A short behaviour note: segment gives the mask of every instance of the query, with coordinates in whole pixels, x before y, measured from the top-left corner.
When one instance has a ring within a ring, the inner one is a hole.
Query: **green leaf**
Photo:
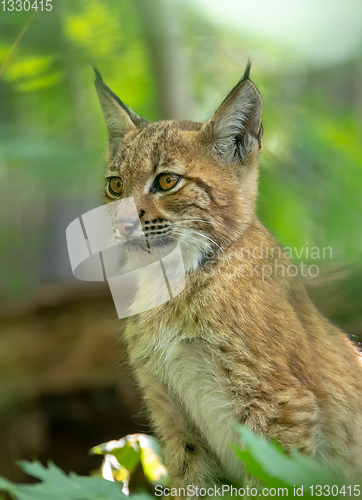
[[[270,488],[272,487],[277,488],[281,487],[285,487],[289,488],[289,484],[275,477],[273,477],[266,472],[263,467],[253,456],[249,449],[242,450],[238,446],[233,444],[232,448],[237,456],[246,466],[248,473],[252,476],[260,480],[265,486]]]
[[[131,435],[123,438],[117,441],[112,441],[101,444],[92,448],[91,452],[102,455],[111,454],[116,458],[120,465],[124,467],[131,473],[133,472],[141,460],[141,455],[138,440]]]
[[[313,485],[337,485],[342,486],[345,482],[329,470],[316,463],[313,459],[305,457],[296,452],[292,452],[290,457],[285,454],[285,451],[280,449],[280,446],[269,442],[253,433],[245,426],[238,425],[237,430],[240,435],[245,446],[245,449],[240,449],[234,445],[233,448],[238,456],[245,464],[249,472],[268,486],[275,486],[279,484],[288,486],[303,485],[305,489]]]
[[[168,485],[167,476],[167,472],[163,464],[161,450],[158,441],[153,436],[145,435],[139,435],[139,442],[141,453],[141,461],[144,473],[151,484],[160,484],[164,486]]]
[[[23,484],[18,485],[0,478],[0,490],[4,491],[12,495],[18,500],[119,500],[126,497],[120,488],[120,484],[108,481],[101,478],[80,476],[74,473],[67,475],[52,463],[48,463],[48,468],[37,462],[20,462],[20,466],[23,471],[42,481],[33,485]],[[144,494],[138,494],[133,496],[135,500],[145,500],[152,497]]]
[[[141,434],[128,435],[117,441],[111,441],[92,448],[91,452],[105,456],[105,461],[107,460],[107,456],[112,455],[116,458],[120,466],[125,468],[128,472],[128,476],[135,470],[139,463],[141,463],[144,473],[151,484],[159,484],[166,485],[167,481],[167,473],[162,460],[161,451],[157,440],[152,436]],[[117,475],[113,474],[113,476],[117,481]]]
[[[68,476],[59,468],[57,467],[51,462],[48,463],[48,468],[38,462],[17,461],[17,463],[23,472],[40,480],[41,481],[47,481],[51,482],[55,484],[67,484],[69,480]]]

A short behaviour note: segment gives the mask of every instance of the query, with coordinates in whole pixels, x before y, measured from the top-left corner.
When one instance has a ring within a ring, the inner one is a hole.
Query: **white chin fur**
[[[202,261],[205,253],[211,253],[211,244],[203,239],[195,238],[193,235],[192,239],[188,240],[187,236],[183,236],[179,238],[180,247],[182,252],[182,254],[185,268],[185,272],[196,270]]]
[[[212,252],[212,244],[200,236],[191,235],[193,236],[189,238],[186,234],[178,237],[184,265],[185,272],[196,270],[202,261],[205,255]],[[175,240],[171,243],[160,247],[161,248],[153,247],[151,256],[145,249],[134,249],[130,252],[126,251],[127,257],[123,259],[122,270],[124,272],[128,272],[140,269],[164,257],[175,248],[177,243]]]

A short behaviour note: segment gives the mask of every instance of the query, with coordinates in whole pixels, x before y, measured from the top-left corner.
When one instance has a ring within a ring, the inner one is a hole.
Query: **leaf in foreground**
[[[307,488],[314,485],[336,485],[342,487],[346,482],[327,469],[316,463],[313,459],[303,456],[296,452],[292,452],[290,457],[279,445],[270,442],[254,434],[246,426],[238,425],[237,430],[245,446],[243,449],[233,444],[233,448],[238,457],[244,462],[248,471],[267,486],[272,487],[277,487],[281,486],[290,487],[297,485]]]
[[[28,474],[42,481],[35,484],[15,484],[0,477],[0,491],[4,491],[10,494],[17,500],[121,500],[126,497],[122,492],[119,484],[110,482],[98,477],[94,477],[80,476],[74,473],[66,474],[60,469],[50,462],[47,468],[38,462],[19,462],[20,468]],[[145,500],[151,498],[146,495],[136,495],[132,498],[136,500]]]
[[[102,468],[103,477],[111,480],[120,481],[128,481],[132,473],[141,462],[145,476],[151,484],[156,484],[167,485],[167,472],[163,464],[161,451],[157,440],[152,436],[144,434],[130,434],[117,441],[110,441],[94,447],[91,452],[95,454],[99,454],[104,456],[104,460]]]

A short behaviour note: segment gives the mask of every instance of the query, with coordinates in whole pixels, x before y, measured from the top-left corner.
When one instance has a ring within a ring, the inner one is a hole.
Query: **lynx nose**
[[[126,237],[126,238],[130,237],[137,224],[136,220],[135,223],[131,221],[124,221],[117,219],[114,223],[114,227],[118,230],[121,235]]]

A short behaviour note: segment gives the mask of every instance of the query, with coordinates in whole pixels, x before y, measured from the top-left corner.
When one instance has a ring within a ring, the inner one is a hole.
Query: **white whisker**
[[[193,231],[194,233],[207,239],[217,246],[224,254],[224,250],[212,239],[205,235],[194,230]]]
[[[174,230],[174,233],[180,236],[182,236],[186,238],[186,242],[184,239],[183,243],[187,243],[190,247],[191,245],[191,244],[189,240],[191,240],[197,243],[201,243],[200,240],[191,234],[190,235],[189,231],[185,232],[181,232],[182,230],[176,228],[176,230]]]

